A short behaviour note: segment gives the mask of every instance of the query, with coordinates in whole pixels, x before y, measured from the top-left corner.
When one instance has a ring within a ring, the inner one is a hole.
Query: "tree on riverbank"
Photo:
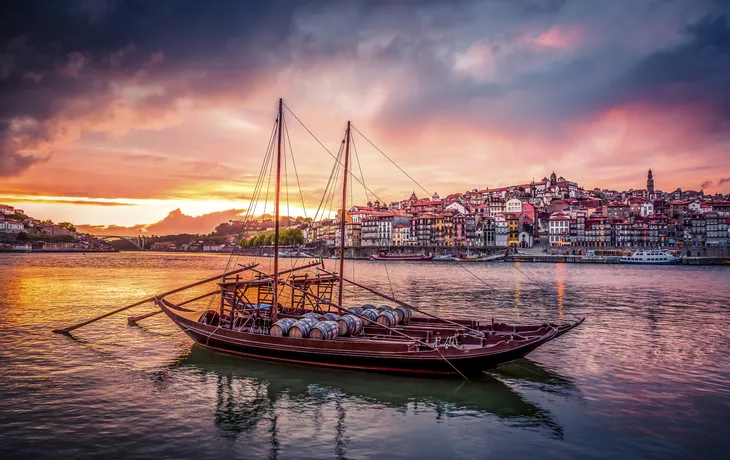
[[[300,245],[304,243],[304,236],[302,230],[298,228],[290,228],[286,229],[280,230],[279,244],[282,246],[287,246]],[[244,238],[238,243],[242,247],[252,247],[269,246],[273,245],[274,232],[265,232],[250,238]]]

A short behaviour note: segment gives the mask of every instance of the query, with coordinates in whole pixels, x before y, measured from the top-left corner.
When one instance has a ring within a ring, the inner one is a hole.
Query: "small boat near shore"
[[[460,257],[459,260],[461,262],[492,262],[496,261],[505,260],[507,254],[501,253],[503,254],[487,255],[469,255]]]
[[[458,262],[460,259],[457,257],[450,255],[446,254],[448,255],[442,255],[434,256],[432,260],[435,262]]]
[[[625,264],[635,264],[658,265],[676,265],[682,263],[682,257],[675,256],[667,250],[645,249],[640,249],[631,254],[632,255],[625,256],[620,259],[620,263]]]
[[[600,264],[619,263],[621,256],[611,255],[598,255],[595,250],[588,250],[587,253],[575,261],[582,263],[591,263]]]
[[[429,261],[435,258],[433,255],[415,254],[389,254],[386,252],[382,251],[377,255],[373,255],[369,258],[373,260],[384,261]]]

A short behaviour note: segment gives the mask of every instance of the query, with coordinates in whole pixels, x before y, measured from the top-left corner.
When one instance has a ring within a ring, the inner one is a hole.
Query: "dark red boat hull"
[[[194,341],[204,347],[223,352],[249,357],[292,363],[368,371],[401,374],[444,375],[475,375],[523,357],[538,347],[567,331],[554,331],[537,340],[506,350],[493,353],[486,353],[481,349],[474,349],[473,355],[455,350],[432,351],[427,353],[357,353],[328,348],[299,347],[286,345],[287,341],[305,340],[311,344],[328,345],[316,340],[276,338],[264,335],[246,333],[202,324],[180,316],[166,307],[163,303],[158,303],[161,309]]]
[[[374,256],[369,257],[373,260],[384,261],[431,261],[434,256]]]

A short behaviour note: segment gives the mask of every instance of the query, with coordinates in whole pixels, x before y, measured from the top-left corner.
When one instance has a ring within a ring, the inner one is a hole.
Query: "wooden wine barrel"
[[[355,315],[360,315],[363,309],[362,307],[350,307],[346,309],[348,310],[347,311]]]
[[[309,333],[309,339],[326,340],[331,340],[335,339],[338,335],[339,329],[338,325],[336,321],[320,321],[313,326]]]
[[[372,321],[376,321],[378,316],[378,311],[375,309],[364,309],[360,314],[360,315],[369,319]]]
[[[377,323],[381,325],[391,327],[396,326],[398,322],[396,314],[390,310],[385,310],[380,313],[377,318]]]
[[[270,335],[277,337],[286,337],[288,334],[291,327],[295,324],[297,320],[290,318],[282,318],[272,325],[270,329]]]
[[[370,309],[376,309],[378,308],[374,305],[370,304],[364,304],[362,307],[363,310]]]
[[[332,312],[327,312],[329,313],[325,313],[322,317],[322,321],[336,321],[341,317],[337,314]]]
[[[317,320],[309,317],[298,320],[291,327],[288,332],[288,336],[294,338],[307,338],[311,330],[316,323],[317,325]]]
[[[377,308],[377,310],[382,312],[383,311],[387,311],[385,310],[392,311],[393,309],[393,307],[386,305],[382,305]]]
[[[403,306],[399,306],[394,309],[394,313],[396,314],[398,320],[398,324],[407,324],[410,320],[412,316],[412,312],[410,308]]]
[[[363,329],[363,320],[360,318],[350,314],[346,314],[341,317],[337,322],[339,329],[339,336],[353,336],[361,333]]]
[[[314,312],[310,312],[306,313],[302,316],[299,318],[302,319],[308,317],[318,321],[321,320],[322,317],[323,316],[318,313]]]

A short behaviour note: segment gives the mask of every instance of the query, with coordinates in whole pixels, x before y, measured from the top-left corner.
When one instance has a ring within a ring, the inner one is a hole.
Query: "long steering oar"
[[[252,269],[259,264],[250,264],[250,265],[218,275],[184,286],[174,289],[164,293],[149,297],[129,305],[112,311],[91,319],[84,322],[60,329],[54,329],[52,332],[56,333],[67,334],[74,330],[102,319],[132,308],[152,301],[156,298],[162,297],[186,290],[190,288],[221,279],[223,277],[228,276]]]
[[[137,325],[137,322],[142,320],[162,313],[162,310],[158,309],[149,313],[138,316],[132,316],[127,318],[128,324],[132,326]],[[213,295],[217,294],[221,291],[217,288],[216,290],[209,292],[182,302],[178,303],[177,306],[182,306]]]

